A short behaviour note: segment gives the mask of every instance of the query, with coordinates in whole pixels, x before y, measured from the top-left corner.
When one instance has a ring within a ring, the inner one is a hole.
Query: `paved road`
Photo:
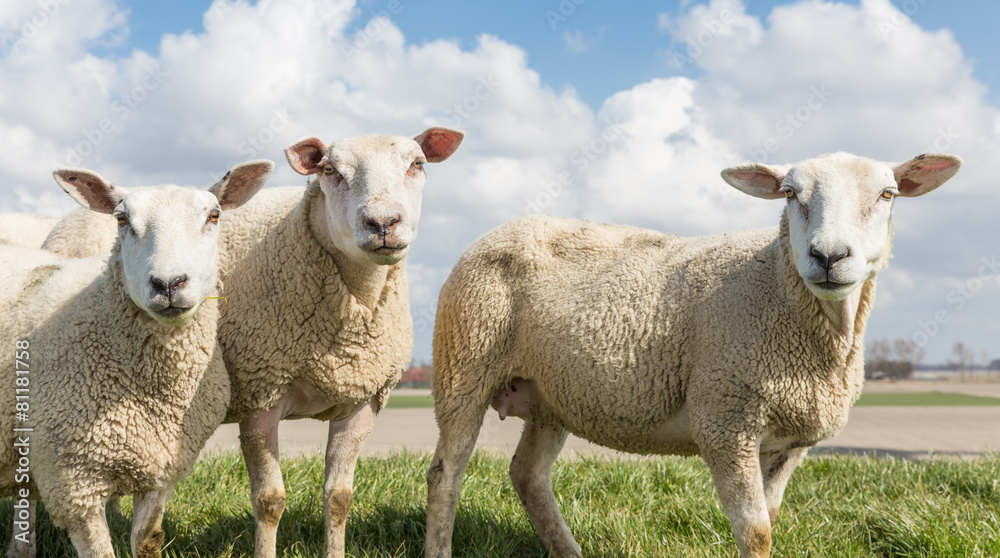
[[[852,410],[848,425],[840,435],[823,443],[811,453],[872,453],[922,457],[930,452],[949,454],[976,454],[992,449],[1000,452],[1000,407],[860,407]],[[403,449],[433,452],[438,434],[432,409],[390,409],[382,412],[376,419],[375,426],[363,450],[365,455],[376,455]],[[311,420],[298,420],[282,422],[279,433],[282,455],[293,455],[320,451],[326,444],[327,432],[326,424]],[[512,453],[520,436],[523,422],[515,417],[500,422],[495,410],[488,413],[478,440],[478,447]],[[896,384],[872,384],[865,387],[867,392],[940,391],[1000,396],[1000,385],[948,384],[911,382]],[[207,449],[237,449],[237,425],[223,425],[208,442]],[[563,452],[562,457],[583,453],[623,455],[570,435]]]

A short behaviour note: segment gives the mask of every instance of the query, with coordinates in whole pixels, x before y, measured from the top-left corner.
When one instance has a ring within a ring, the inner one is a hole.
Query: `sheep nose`
[[[383,218],[367,217],[364,218],[364,226],[369,232],[384,237],[393,234],[395,226],[402,220],[400,215],[391,216]]]
[[[815,246],[811,246],[809,253],[812,258],[816,260],[817,264],[825,270],[829,271],[835,263],[849,256],[851,251],[848,249],[844,249],[831,254],[826,254],[818,250]]]
[[[151,277],[150,282],[156,294],[162,294],[169,297],[179,289],[182,288],[188,279],[188,275],[184,274],[168,279],[163,279],[156,277]]]

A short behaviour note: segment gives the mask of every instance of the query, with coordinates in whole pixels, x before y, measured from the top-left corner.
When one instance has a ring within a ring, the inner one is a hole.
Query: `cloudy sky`
[[[416,134],[432,124],[465,129],[468,138],[451,160],[429,167],[420,234],[408,260],[418,359],[428,359],[436,294],[458,256],[476,237],[512,218],[532,211],[626,223],[689,236],[775,225],[783,204],[753,199],[728,187],[718,175],[721,168],[751,160],[785,164],[838,149],[896,162],[930,150],[960,154],[967,163],[956,179],[926,197],[897,201],[894,260],[880,279],[877,307],[869,324],[869,338],[911,338],[924,346],[928,362],[944,362],[957,340],[1000,359],[1000,185],[1000,56],[995,33],[1000,17],[998,3],[938,0],[631,2],[592,0],[473,2],[453,0],[299,0],[141,2],[117,0],[13,0],[0,3],[0,210],[60,214],[75,206],[49,178],[54,166],[86,166],[123,185],[182,184],[208,186],[236,161],[264,157],[279,163],[271,185],[304,183],[284,162],[283,147],[305,135],[331,140],[367,133]]]

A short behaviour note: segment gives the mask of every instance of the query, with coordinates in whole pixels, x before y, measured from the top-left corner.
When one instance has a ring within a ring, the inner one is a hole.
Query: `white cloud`
[[[785,163],[840,149],[891,160],[902,160],[934,146],[966,157],[966,167],[953,182],[922,200],[900,200],[896,210],[896,255],[869,330],[877,337],[905,336],[942,305],[955,281],[976,274],[980,258],[997,253],[995,220],[999,115],[950,31],[924,31],[885,0],[863,0],[860,7],[812,0],[774,8],[765,25],[732,0],[691,5],[656,22],[673,40],[663,77],[625,86],[593,112],[570,87],[554,90],[528,65],[527,53],[519,46],[485,34],[469,49],[447,39],[409,44],[389,13],[358,21],[354,1],[262,0],[255,4],[218,0],[205,12],[203,33],[163,36],[157,56],[138,50],[125,57],[91,55],[93,45],[117,41],[128,33],[127,15],[110,0],[47,0],[60,7],[15,52],[11,40],[37,12],[38,4],[9,2],[0,9],[0,197],[0,210],[58,212],[74,205],[51,181],[50,170],[73,159],[124,185],[173,182],[206,186],[234,162],[262,156],[279,162],[273,184],[300,184],[304,181],[283,164],[282,148],[303,135],[316,135],[328,141],[373,132],[416,134],[429,125],[446,124],[466,130],[468,139],[451,161],[429,167],[420,236],[409,260],[414,315],[426,322],[440,285],[462,251],[476,237],[516,215],[534,211],[635,224],[683,234],[703,234],[776,224],[780,206],[737,193],[719,179],[720,169],[755,157]],[[929,359],[944,358],[953,339],[986,347],[985,331],[997,328],[995,292],[984,289],[976,304],[965,307],[955,326],[943,328],[928,347]],[[429,356],[430,327],[417,330],[417,357]],[[586,34],[565,32],[566,45],[592,46]],[[698,77],[665,77],[679,66]]]

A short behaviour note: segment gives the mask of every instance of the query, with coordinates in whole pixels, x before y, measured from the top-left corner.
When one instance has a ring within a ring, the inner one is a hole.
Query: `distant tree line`
[[[911,340],[905,339],[897,339],[891,342],[887,340],[874,340],[866,344],[865,379],[882,379],[886,378],[896,380],[908,379],[912,377],[915,366],[924,360],[924,350]]]

